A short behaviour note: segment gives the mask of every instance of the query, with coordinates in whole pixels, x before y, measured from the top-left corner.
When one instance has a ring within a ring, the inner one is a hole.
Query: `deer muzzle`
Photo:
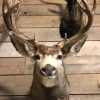
[[[58,70],[53,66],[49,64],[48,64],[44,66],[41,70],[42,75],[47,76],[53,76],[57,74],[58,72]]]

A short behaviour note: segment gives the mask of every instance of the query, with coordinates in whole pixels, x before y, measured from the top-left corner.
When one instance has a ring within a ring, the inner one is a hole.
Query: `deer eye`
[[[40,55],[35,55],[31,58],[34,60],[40,60]]]
[[[59,60],[63,59],[62,58],[62,55],[58,55],[57,58]]]

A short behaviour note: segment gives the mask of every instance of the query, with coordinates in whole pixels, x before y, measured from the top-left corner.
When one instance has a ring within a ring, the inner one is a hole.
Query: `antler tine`
[[[95,14],[96,4],[96,0],[94,0],[94,2],[92,10],[92,14],[94,15]]]
[[[94,1],[91,13],[94,15],[96,7],[96,0],[94,0]],[[81,9],[85,12],[87,12],[87,8],[85,4],[86,9],[83,8],[78,1],[77,2]],[[86,0],[82,0],[82,2],[87,2],[86,3],[88,2]],[[84,4],[85,3],[83,3],[83,4]]]
[[[83,3],[86,9],[84,11],[83,9],[80,4],[79,4],[81,8],[83,11],[84,12],[86,13],[88,20],[87,24],[84,26],[83,24],[79,32],[75,34],[75,35],[68,39],[67,38],[67,42],[66,39],[62,40],[59,44],[59,45],[62,49],[63,46],[68,46],[70,49],[71,47],[72,46],[81,39],[85,37],[86,39],[87,37],[86,31],[87,32],[88,31],[92,24],[93,20],[93,15],[89,8],[87,3],[86,0],[82,0]],[[94,11],[96,7],[96,0],[94,0],[94,5],[92,10]],[[78,2],[78,1],[77,0],[77,2]]]
[[[19,8],[19,0],[17,2],[13,7],[11,3],[11,6],[10,6],[8,1],[7,0],[3,0],[2,8],[3,16],[5,23],[7,27],[10,31],[18,31],[16,23],[16,20],[18,16]]]
[[[31,39],[32,41],[32,39],[25,35],[20,32],[17,27],[17,21],[19,16],[19,12],[20,0],[16,0],[14,5],[12,5],[12,0],[8,1],[10,0],[3,0],[2,9],[2,10],[4,21],[8,29],[8,30],[13,31],[13,34],[18,33],[16,35],[22,34],[21,35],[28,39]]]
[[[86,36],[86,32],[88,31],[92,24],[93,20],[93,15],[88,6],[86,0],[82,0],[83,3],[86,9],[85,12],[88,18],[88,22],[87,22],[86,26],[82,26],[82,27],[79,32],[68,40],[67,41],[68,45],[70,43],[72,43],[72,44],[76,42],[82,37]],[[95,1],[96,0],[94,0],[94,1]]]

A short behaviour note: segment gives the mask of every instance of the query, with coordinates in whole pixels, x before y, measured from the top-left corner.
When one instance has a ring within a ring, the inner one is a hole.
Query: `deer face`
[[[21,38],[20,36],[16,35],[16,33],[12,32],[10,32],[10,36],[12,43],[18,52],[24,56],[30,57],[34,62],[35,60],[34,68],[35,66],[34,71],[35,75],[39,78],[36,78],[46,87],[51,87],[56,85],[60,82],[59,81],[65,74],[63,63],[63,56],[67,55],[69,52],[76,51],[78,52],[79,51],[81,47],[84,43],[86,39],[86,37],[84,37],[79,41],[78,41],[73,45],[70,47],[71,44],[68,44],[63,41],[59,42],[59,43],[52,46],[48,46],[40,44],[36,42],[34,41],[36,40],[28,41],[27,41]],[[64,45],[65,44],[67,45]]]
[[[35,70],[33,70],[37,72],[36,73],[38,76],[39,81],[45,86],[47,87],[51,87],[55,85],[57,82],[57,81],[61,75],[61,73],[64,73],[63,62],[62,58],[63,58],[62,52],[60,48],[57,46],[51,46],[51,47],[43,45],[39,45],[38,48],[38,49],[31,57],[33,61],[34,59],[35,63]]]
[[[40,67],[41,74],[45,76],[53,76],[57,74],[58,73],[57,68],[61,66],[62,64],[62,53],[60,49],[61,48],[59,48],[55,46],[49,47],[42,45],[40,47],[39,45],[38,51],[33,55],[32,59],[35,60],[36,64]]]

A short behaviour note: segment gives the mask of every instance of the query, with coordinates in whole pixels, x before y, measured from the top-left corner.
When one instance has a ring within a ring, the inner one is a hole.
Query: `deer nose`
[[[51,76],[56,75],[58,71],[57,70],[56,68],[49,64],[48,64],[42,68],[41,71],[43,75],[47,76]]]

